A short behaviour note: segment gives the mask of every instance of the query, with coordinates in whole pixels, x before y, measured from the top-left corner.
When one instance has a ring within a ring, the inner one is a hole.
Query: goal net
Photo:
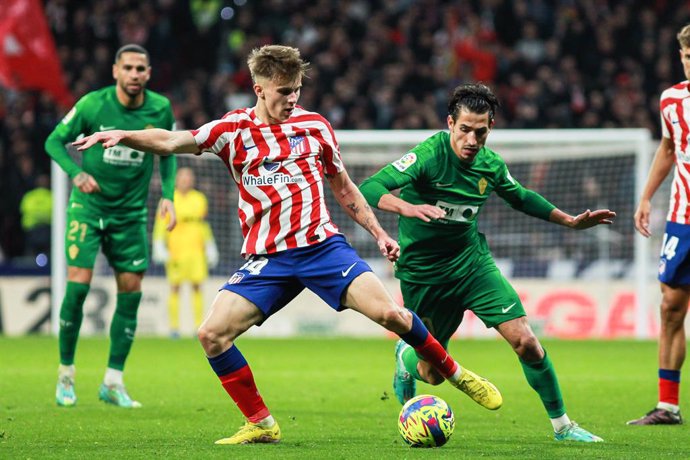
[[[616,224],[582,231],[575,231],[535,219],[513,210],[496,195],[490,198],[478,217],[479,230],[485,234],[498,266],[506,277],[516,286],[535,328],[544,335],[562,337],[651,336],[654,332],[652,305],[658,302],[649,293],[654,284],[656,249],[660,244],[666,208],[664,190],[659,190],[660,203],[656,205],[653,226],[654,240],[644,239],[635,232],[632,219],[640,189],[645,182],[653,149],[649,132],[642,129],[603,129],[599,130],[497,130],[490,135],[487,146],[504,157],[513,177],[525,186],[540,193],[565,212],[577,214],[587,209],[607,208],[617,212]],[[239,255],[242,241],[237,215],[237,191],[223,163],[211,154],[198,156],[184,155],[178,157],[178,165],[194,168],[198,187],[209,199],[209,219],[221,256],[221,263],[210,273],[222,282],[243,262]],[[348,173],[357,184],[386,164],[397,159],[435,132],[412,131],[340,131],[336,133]],[[70,185],[56,167],[53,172],[62,179],[53,181],[56,206],[52,257],[53,331],[57,326],[57,312],[64,288],[64,251],[63,247],[64,209]],[[330,215],[350,242],[381,276],[394,283],[389,265],[380,255],[374,241],[368,233],[352,221],[336,203],[328,191]],[[160,195],[159,175],[155,173],[149,200],[150,227]],[[393,237],[397,236],[397,217],[389,213],[376,211],[383,226]],[[93,277],[112,284],[112,272],[100,255]],[[163,279],[163,267],[151,264],[145,279]],[[484,335],[483,325],[469,326],[468,335]]]

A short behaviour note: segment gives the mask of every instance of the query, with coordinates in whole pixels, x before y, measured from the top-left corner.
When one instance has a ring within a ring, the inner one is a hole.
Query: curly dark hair
[[[463,84],[456,87],[448,104],[448,113],[455,122],[462,107],[471,112],[481,114],[489,112],[489,122],[493,123],[496,110],[500,105],[498,100],[489,87],[480,83],[471,83],[469,84]]]

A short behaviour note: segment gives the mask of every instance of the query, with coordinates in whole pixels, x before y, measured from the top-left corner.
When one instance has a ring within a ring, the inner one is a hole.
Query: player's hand
[[[446,213],[444,210],[436,206],[427,204],[417,205],[408,203],[407,205],[400,210],[400,214],[407,217],[417,218],[425,222],[429,222],[432,220],[439,219],[445,217]]]
[[[649,228],[650,217],[651,209],[651,204],[650,200],[642,200],[639,205],[634,215],[634,224],[637,231],[642,235],[647,238],[651,236],[651,232]]]
[[[214,268],[218,265],[219,261],[219,253],[216,244],[214,240],[208,240],[205,245],[205,252],[208,268]]]
[[[166,263],[169,258],[169,254],[164,240],[154,240],[152,250],[152,260],[157,264],[162,265]]]
[[[389,261],[394,262],[398,260],[400,249],[398,243],[387,235],[385,235],[377,239],[377,243],[380,251],[382,255],[386,257]]]
[[[586,229],[598,225],[610,225],[613,223],[613,219],[616,215],[616,213],[607,209],[594,210],[596,211],[587,210],[575,217],[571,223],[570,227],[577,230]]]
[[[86,136],[72,143],[77,149],[79,151],[85,150],[91,147],[97,143],[101,143],[104,148],[109,148],[118,144],[124,137],[124,130],[111,130],[109,131],[101,131],[88,136]]]
[[[169,231],[173,230],[176,225],[176,215],[173,202],[171,200],[163,198],[160,202],[159,209],[160,216],[163,220],[169,215],[169,220],[165,230]]]
[[[87,173],[82,171],[75,176],[72,181],[74,186],[78,188],[82,192],[88,194],[101,191],[100,187],[96,180],[91,175]]]

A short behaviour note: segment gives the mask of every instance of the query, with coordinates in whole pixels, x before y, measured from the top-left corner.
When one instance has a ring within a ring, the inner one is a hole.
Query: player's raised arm
[[[119,144],[135,149],[149,152],[160,155],[167,155],[173,153],[189,153],[196,154],[200,152],[192,134],[188,131],[171,131],[157,128],[133,131],[115,130],[98,132],[74,142],[73,144],[80,151],[86,150],[97,143],[102,143],[104,148],[109,148]]]

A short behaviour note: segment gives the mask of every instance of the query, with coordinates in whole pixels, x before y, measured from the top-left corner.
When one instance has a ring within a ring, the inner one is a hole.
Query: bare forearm
[[[381,196],[377,207],[382,210],[399,214],[403,214],[404,207],[410,204],[390,193]]]
[[[161,155],[167,155],[171,153],[198,153],[198,149],[192,135],[187,131],[171,131],[156,128],[136,131],[125,131],[121,143],[132,148]]]
[[[374,213],[359,190],[354,186],[345,188],[336,194],[336,199],[343,208],[352,219],[365,229],[373,236],[377,238],[383,233],[385,233]]]
[[[574,217],[564,212],[557,208],[554,208],[551,212],[549,216],[549,221],[563,226],[571,227]]]

